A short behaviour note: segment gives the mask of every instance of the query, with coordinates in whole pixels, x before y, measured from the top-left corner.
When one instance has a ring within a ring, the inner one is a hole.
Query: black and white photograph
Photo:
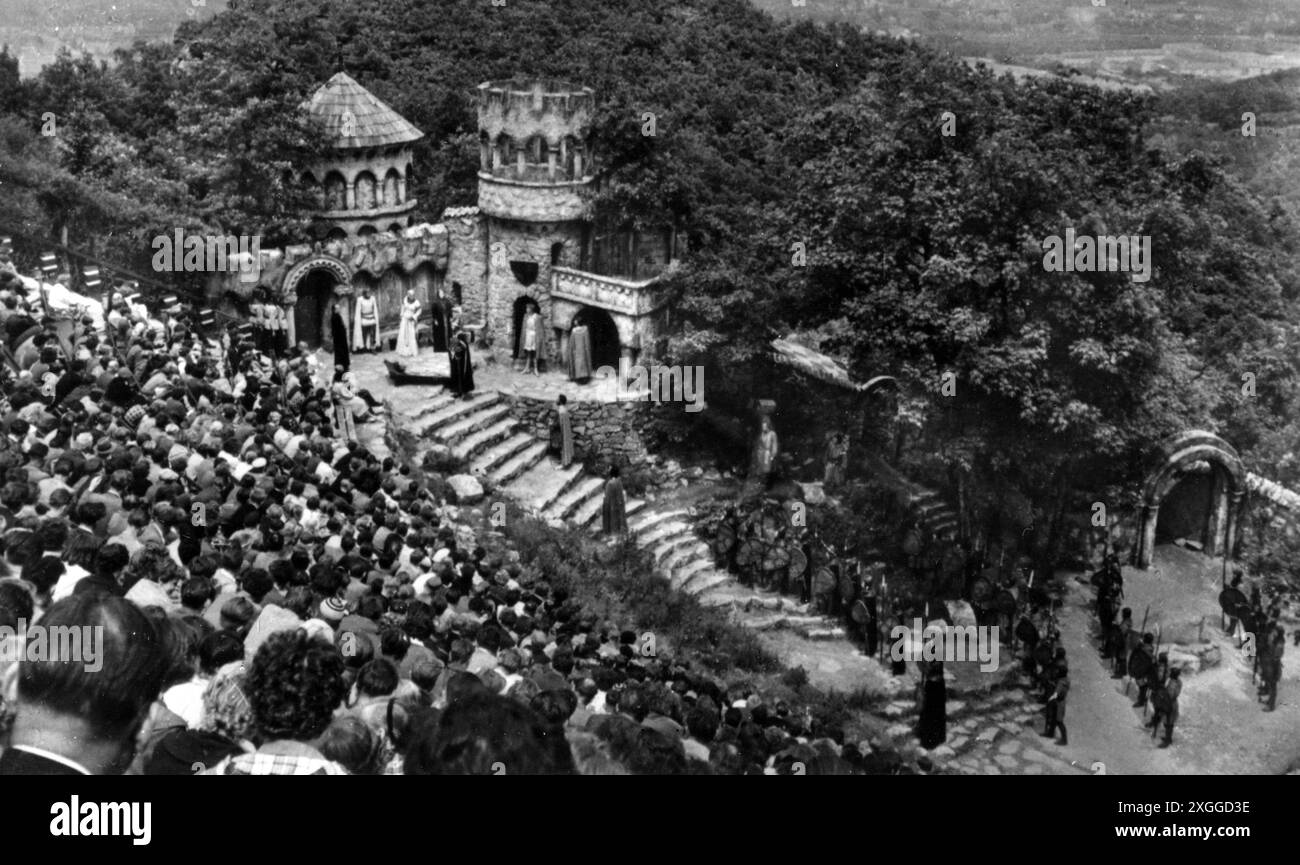
[[[249,775],[858,775],[869,794],[907,783],[1012,799],[1104,797],[1083,838],[1149,834],[1237,843],[1262,807],[1234,786],[1142,788],[1100,776],[1300,775],[1300,530],[1300,0],[0,0],[0,776]],[[31,835],[148,837],[169,799],[145,781],[64,788]],[[1094,776],[1076,781],[988,781],[992,776]]]

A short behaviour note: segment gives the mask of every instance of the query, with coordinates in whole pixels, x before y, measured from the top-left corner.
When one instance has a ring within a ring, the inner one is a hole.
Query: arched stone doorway
[[[346,321],[351,321],[347,297],[350,293],[351,274],[346,264],[332,257],[321,256],[308,259],[294,266],[286,276],[282,286],[282,294],[294,302],[292,337],[295,343],[302,342],[312,349],[323,348],[332,349],[332,337],[330,325],[330,309],[336,301],[343,304],[341,311]]]
[[[310,273],[299,282],[298,297],[294,312],[296,342],[305,342],[309,348],[332,348],[331,331],[329,326],[330,306],[334,299],[334,289],[337,284],[337,278],[329,271],[318,269]]]
[[[1220,437],[1207,431],[1193,430],[1169,438],[1160,446],[1156,467],[1144,486],[1136,563],[1140,568],[1149,568],[1157,542],[1183,537],[1198,541],[1209,555],[1231,555],[1245,490],[1245,470],[1235,449]]]
[[[611,314],[606,310],[585,305],[573,318],[573,326],[584,325],[588,326],[591,348],[591,360],[593,369],[598,369],[604,365],[618,370],[621,344],[618,328]]]
[[[540,301],[528,295],[522,295],[514,301],[512,313],[512,331],[513,335],[512,346],[512,358],[519,359],[523,354],[523,323],[530,307],[535,305],[540,309]]]

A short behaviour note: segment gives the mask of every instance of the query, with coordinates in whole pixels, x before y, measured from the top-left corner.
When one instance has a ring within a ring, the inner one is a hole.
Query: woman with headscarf
[[[396,350],[399,356],[415,358],[418,354],[417,335],[417,329],[422,307],[413,290],[409,290],[402,303],[399,331]]]
[[[350,356],[348,336],[348,329],[344,319],[339,310],[337,302],[331,306],[331,330],[335,364],[336,368],[342,368],[345,372],[350,370]]]
[[[561,464],[562,468],[568,468],[573,461],[574,454],[572,425],[567,407],[567,397],[562,394],[557,398],[556,422]]]

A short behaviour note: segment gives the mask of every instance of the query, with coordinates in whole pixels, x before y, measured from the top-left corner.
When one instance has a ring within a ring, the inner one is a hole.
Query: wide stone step
[[[674,517],[687,517],[688,513],[681,509],[660,510],[648,511],[635,520],[629,520],[629,529],[640,534],[655,524]]]
[[[671,570],[683,567],[693,561],[705,560],[713,564],[713,557],[707,546],[697,542],[692,545],[683,545],[665,559],[660,566],[667,570]]]
[[[676,550],[695,541],[695,537],[686,535],[678,536],[674,535],[656,545],[651,550],[652,559],[656,565],[661,565]]]
[[[669,538],[680,535],[696,538],[692,527],[675,519],[656,523],[646,533],[638,533],[637,542],[639,546],[651,546]]]
[[[536,514],[541,514],[567,490],[583,476],[583,467],[579,464],[574,464],[567,468],[561,468],[556,460],[542,460],[510,483],[506,491],[513,497],[527,510]]]
[[[506,485],[545,457],[548,447],[546,442],[536,441],[492,471],[489,475],[498,487]]]
[[[503,420],[511,420],[510,407],[507,403],[499,402],[467,415],[460,416],[454,421],[439,428],[433,435],[452,445],[459,443],[472,434],[494,425]]]
[[[444,410],[458,402],[457,398],[445,390],[443,390],[431,399],[421,405],[415,417],[420,418],[426,418],[435,413]]]
[[[497,392],[489,392],[466,400],[452,399],[451,403],[431,413],[420,428],[420,435],[435,435],[446,440],[442,432],[444,427],[462,418],[493,405],[502,399]]]
[[[760,631],[780,629],[803,630],[830,627],[826,619],[820,616],[802,616],[779,613],[754,618],[742,619],[743,624],[751,629]]]
[[[795,629],[799,635],[810,641],[826,641],[842,639],[846,639],[846,633],[844,629],[840,627],[818,627],[820,628]]]
[[[509,437],[516,428],[516,422],[511,418],[507,417],[464,438],[451,447],[452,455],[464,460],[468,460],[478,455],[488,448],[499,443]]]
[[[730,577],[723,572],[716,570],[701,571],[682,585],[681,590],[685,593],[697,597],[714,588],[725,585],[731,582]]]
[[[599,498],[604,483],[601,478],[585,474],[575,482],[544,510],[543,516],[549,519],[567,519],[573,512],[577,508],[593,496]]]
[[[490,475],[500,466],[533,444],[537,443],[536,439],[528,433],[522,432],[517,432],[483,452],[471,465],[471,471],[484,474]]]
[[[759,610],[773,611],[797,615],[805,615],[810,614],[811,606],[784,595],[754,590],[749,596],[736,599],[740,608],[748,611]]]
[[[685,590],[692,578],[705,572],[716,570],[711,562],[699,560],[687,564],[680,569],[667,569],[670,582],[675,588]]]
[[[592,527],[599,528],[603,503],[603,481],[595,494],[582,501],[571,515],[572,522],[576,525],[584,527]]]

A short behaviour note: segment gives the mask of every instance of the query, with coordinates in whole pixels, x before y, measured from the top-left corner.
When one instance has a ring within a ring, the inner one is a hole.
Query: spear
[[[1149,612],[1149,603],[1145,609],[1141,627],[1139,630],[1139,635],[1145,636],[1145,627],[1148,620]],[[1125,697],[1127,695],[1130,684],[1132,680],[1131,667],[1126,663]],[[1123,648],[1127,652],[1127,645]],[[1131,652],[1130,659],[1131,661]]]

